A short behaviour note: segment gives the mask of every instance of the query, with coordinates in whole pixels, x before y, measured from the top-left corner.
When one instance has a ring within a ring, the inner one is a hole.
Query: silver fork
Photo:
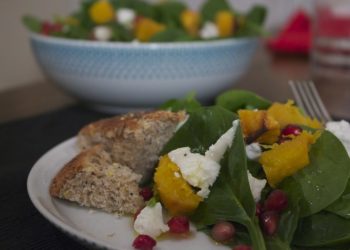
[[[311,117],[316,118],[324,123],[332,120],[332,119],[325,106],[316,88],[314,83],[311,81],[294,81],[290,80],[289,83],[296,101],[297,105],[305,111],[307,115]]]

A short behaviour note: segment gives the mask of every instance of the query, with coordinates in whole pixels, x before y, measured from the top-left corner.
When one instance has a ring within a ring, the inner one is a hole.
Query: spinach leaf
[[[159,32],[156,34],[151,38],[151,42],[163,42],[182,41],[190,41],[194,39],[183,30],[178,28],[170,27],[163,31]]]
[[[231,90],[223,93],[219,95],[216,99],[216,104],[225,108],[231,111],[236,112],[240,109],[245,109],[248,107],[252,107],[258,109],[267,109],[271,104],[271,102],[251,92],[243,90]]]
[[[199,108],[188,110],[189,118],[185,124],[180,128],[164,147],[161,154],[162,155],[180,147],[190,147],[193,152],[197,152],[203,154],[210,146],[216,142],[218,138],[230,128],[232,127],[232,122],[236,117],[233,113],[229,111],[217,106],[212,106],[214,107]]]
[[[265,36],[267,35],[264,29],[263,28],[263,24],[265,20],[267,13],[267,11],[265,7],[260,5],[254,5],[247,14],[246,16],[240,16],[238,17],[239,23],[238,29],[236,35],[236,36],[240,37],[249,36],[257,36],[261,35]]]
[[[350,243],[350,221],[334,214],[327,212],[323,211],[321,212],[305,218],[300,221],[293,240],[293,244],[298,246],[311,247],[340,247],[346,243],[348,247]]]
[[[271,237],[265,237],[266,246],[268,250],[289,250],[291,249],[289,244],[285,242],[283,242],[278,236],[275,236]]]
[[[41,24],[40,20],[32,16],[24,16],[22,19],[23,24],[25,25],[27,29],[33,32],[37,32],[39,33],[41,29]]]
[[[295,233],[297,226],[298,226],[300,209],[299,205],[299,201],[295,202],[296,201],[290,201],[288,207],[283,213],[280,218],[279,223],[277,234],[282,241],[289,244],[291,243]]]
[[[181,23],[180,18],[181,13],[187,8],[186,5],[180,2],[174,1],[165,1],[156,5],[156,20],[167,25],[167,26],[174,27],[178,27],[178,28],[182,27]]]
[[[203,21],[214,21],[216,15],[218,11],[229,10],[227,11],[232,11],[231,7],[230,6],[226,0],[207,0],[202,6],[201,10],[201,14]]]
[[[254,249],[258,250],[262,249],[266,249],[262,233],[260,229],[258,219],[255,215],[255,203],[250,190],[247,174],[247,167],[245,151],[245,145],[240,125],[236,131],[232,145],[228,150],[224,158],[220,163],[221,167],[220,173],[212,188],[208,198],[203,201],[192,216],[192,220],[199,229],[210,226],[221,220],[235,222],[245,226],[248,231]]]
[[[350,219],[350,182],[349,180],[347,186],[341,197],[333,203],[328,207],[325,210],[333,213],[343,217],[347,219]]]
[[[145,1],[137,0],[112,0],[111,2],[112,4],[116,9],[121,8],[129,8],[134,10],[137,14],[137,15],[152,18],[154,18],[156,14],[155,11],[156,13],[155,7],[151,4]]]
[[[340,197],[344,191],[348,181],[350,173],[350,160],[341,142],[331,133],[325,130],[315,143],[311,147],[309,154],[310,160],[310,164],[303,169],[292,176],[287,178],[281,183],[280,187],[287,192],[289,199],[293,202],[297,202],[300,198],[300,216],[305,217],[317,213],[331,204]]]
[[[168,110],[175,112],[178,111],[184,110],[189,111],[194,110],[200,107],[201,107],[201,105],[195,98],[195,93],[193,92],[194,93],[190,93],[183,99],[173,99],[169,100],[160,106],[159,109]]]

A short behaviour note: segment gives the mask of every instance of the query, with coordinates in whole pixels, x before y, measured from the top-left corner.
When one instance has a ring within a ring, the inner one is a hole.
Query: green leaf
[[[298,246],[311,247],[341,247],[347,245],[349,248],[350,242],[350,220],[345,219],[341,217],[331,213],[322,211],[322,212],[316,214],[305,218],[301,220],[298,227],[294,237],[293,244]]]
[[[203,154],[210,146],[216,142],[218,138],[230,128],[232,127],[232,122],[236,117],[233,113],[229,111],[217,106],[212,106],[214,107],[198,108],[188,110],[189,118],[185,124],[181,127],[169,141],[165,146],[162,151],[161,155],[165,154],[175,149],[186,146],[190,147],[193,152],[197,152]]]
[[[341,142],[331,133],[325,130],[315,143],[311,145],[311,148],[309,154],[310,160],[310,164],[294,175],[285,179],[279,187],[286,191],[290,200],[297,202],[300,198],[300,216],[303,217],[317,213],[331,204],[340,197],[344,191],[348,181],[350,173],[350,159]]]
[[[115,23],[111,25],[108,26],[111,28],[112,32],[112,41],[118,41],[129,42],[133,40],[134,38],[134,36],[131,30],[129,30],[123,26],[119,24]]]
[[[289,250],[291,249],[289,244],[283,241],[277,236],[272,236],[274,237],[265,237],[266,246],[268,250]]]
[[[151,42],[163,42],[182,41],[190,41],[194,39],[183,30],[178,28],[170,27],[163,31],[159,32],[156,34],[151,38]]]
[[[183,11],[187,9],[186,5],[183,3],[175,1],[166,1],[160,3],[155,6],[156,10],[156,20],[159,22],[166,24],[167,26],[174,27],[181,27],[182,25],[181,26],[180,16]]]
[[[194,93],[190,93],[183,99],[173,99],[169,100],[160,106],[159,109],[168,110],[175,112],[178,111],[184,110],[189,111],[194,110],[201,107],[201,105],[195,98],[195,93],[193,92]]]
[[[258,220],[255,214],[255,204],[249,185],[247,174],[247,167],[245,151],[245,144],[240,126],[237,127],[232,145],[228,150],[224,158],[220,163],[221,167],[220,174],[212,187],[208,198],[201,203],[191,218],[192,220],[199,229],[208,227],[222,220],[235,222],[245,226],[248,232],[254,248],[258,250],[267,248],[265,248],[264,240],[260,229]],[[207,144],[204,148],[208,148]]]
[[[70,25],[69,27],[68,25],[64,34],[65,37],[75,39],[88,39],[90,35],[90,31],[85,28],[81,26],[76,26]]]
[[[338,200],[337,200],[324,210],[334,213],[347,219],[350,219],[350,181],[348,181],[347,186],[344,192]]]
[[[32,16],[24,16],[22,19],[23,24],[25,25],[27,29],[33,32],[38,32],[38,34],[41,30],[41,21],[38,19]]]
[[[254,5],[247,14],[246,16],[246,20],[253,24],[261,26],[263,25],[267,15],[267,11],[266,7],[259,5]]]
[[[152,19],[155,18],[156,13],[155,7],[151,4],[144,1],[136,0],[112,0],[111,2],[112,4],[116,9],[121,8],[128,8],[132,9],[136,12],[138,16],[142,16],[152,18]]]
[[[279,225],[278,229],[277,234],[282,241],[289,244],[291,243],[298,225],[299,219],[300,208],[299,205],[299,201],[294,201],[290,200],[289,203],[288,207],[282,214],[279,221]]]
[[[267,13],[267,12],[266,8],[260,5],[257,5],[252,7],[246,16],[239,16],[239,26],[236,34],[235,35],[239,37],[254,36],[266,36],[268,35],[266,31],[264,30],[263,26]]]
[[[217,12],[225,10],[232,11],[232,10],[229,4],[226,0],[206,0],[208,1],[204,3],[201,8],[201,14],[203,21],[214,21]]]
[[[216,99],[216,104],[225,108],[231,111],[236,112],[240,109],[246,109],[247,106],[253,107],[257,109],[267,109],[271,104],[271,102],[251,92],[243,90],[231,90],[223,93],[219,95]]]

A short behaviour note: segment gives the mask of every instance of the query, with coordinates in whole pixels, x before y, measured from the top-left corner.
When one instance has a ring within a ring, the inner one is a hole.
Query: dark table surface
[[[79,105],[76,101],[48,83],[38,83],[5,92],[0,93],[0,196],[1,201],[0,208],[0,249],[86,249],[59,231],[41,216],[33,206],[30,201],[27,193],[26,184],[27,177],[31,168],[38,158],[54,146],[70,137],[74,136],[83,125],[107,115],[89,110]],[[320,93],[332,115],[338,118],[350,119],[350,82],[323,77],[319,78],[312,75],[309,66],[308,59],[303,57],[288,57],[274,56],[261,49],[257,54],[249,71],[239,82],[235,87],[251,90],[272,100],[281,101],[292,98],[292,94],[287,84],[288,80],[293,79],[300,80],[314,78]]]

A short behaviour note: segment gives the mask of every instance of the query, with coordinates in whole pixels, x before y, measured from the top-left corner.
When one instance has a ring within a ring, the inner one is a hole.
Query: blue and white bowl
[[[30,34],[31,44],[36,58],[46,76],[69,93],[93,107],[93,108],[109,112],[118,112],[124,109],[140,109],[154,107],[169,99],[183,97],[189,92],[194,91],[198,99],[203,102],[207,102],[223,91],[233,86],[236,81],[247,69],[259,40],[255,39],[229,39],[212,41],[161,43],[150,43],[146,44],[134,43],[102,42],[62,39],[35,34]]]

